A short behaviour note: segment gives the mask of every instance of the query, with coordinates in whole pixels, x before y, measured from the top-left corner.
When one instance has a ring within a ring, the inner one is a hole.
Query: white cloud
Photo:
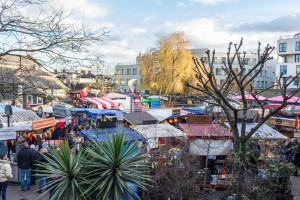
[[[161,5],[162,3],[162,1],[160,0],[155,0],[157,4]]]
[[[231,25],[222,25],[217,19],[211,18],[199,18],[188,21],[179,23],[166,21],[163,25],[161,25],[157,34],[155,35],[159,37],[176,32],[185,32],[185,38],[191,41],[192,48],[206,48],[215,49],[223,52],[227,51],[228,43],[231,41],[235,43],[239,42],[242,36],[244,39],[244,44],[243,46],[246,51],[253,51],[256,49],[258,41],[261,41],[264,45],[268,43],[275,45],[278,38],[278,33],[262,33],[264,32],[257,33],[253,33],[241,34],[229,31],[228,28]]]
[[[181,7],[185,6],[185,3],[183,2],[178,2],[177,5],[177,7]]]
[[[206,5],[210,5],[208,4],[213,5],[218,3],[222,3],[232,1],[230,0],[190,0],[193,2],[198,2]]]
[[[148,17],[144,18],[142,22],[145,23],[154,19],[156,19],[156,15],[154,14]]]
[[[125,36],[132,38],[135,38],[140,36],[144,34],[145,32],[146,34],[146,29],[140,28],[131,28],[133,29],[128,29],[130,30],[126,31]]]
[[[109,14],[110,12],[108,8],[106,7],[101,7],[99,4],[90,2],[87,0],[62,0],[64,1],[58,0],[53,0],[51,3],[54,7],[59,8],[63,8],[69,10],[74,10],[78,12],[79,12],[80,15],[84,15],[87,18],[101,18]]]

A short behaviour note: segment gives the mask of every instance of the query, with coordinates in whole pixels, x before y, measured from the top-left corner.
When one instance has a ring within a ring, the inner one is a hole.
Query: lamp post
[[[55,83],[54,81],[50,81],[49,84],[49,86],[51,90],[51,104],[53,107],[53,97],[54,99],[53,95],[53,91]]]

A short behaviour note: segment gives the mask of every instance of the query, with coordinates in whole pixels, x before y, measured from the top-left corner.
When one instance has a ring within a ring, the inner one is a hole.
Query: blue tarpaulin
[[[118,109],[104,109],[88,108],[71,108],[73,109],[68,109],[72,112],[89,112],[93,119],[95,120],[97,119],[97,115],[116,115],[117,112],[125,113],[124,112]]]
[[[203,114],[204,114],[204,112],[205,110],[199,107],[192,107],[190,108],[183,108],[183,110],[194,113]]]
[[[144,140],[146,139],[142,136],[136,133],[130,129],[125,127],[113,127],[115,128],[98,129],[94,129],[86,130],[78,132],[78,135],[82,137],[86,137],[91,140],[91,139],[96,137],[99,141],[106,141],[107,139],[106,132],[110,135],[115,132],[117,131],[119,132],[123,132],[125,136],[125,142],[127,142],[131,140]]]

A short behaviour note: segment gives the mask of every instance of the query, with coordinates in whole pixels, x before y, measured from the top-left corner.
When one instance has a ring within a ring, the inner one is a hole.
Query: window
[[[33,105],[37,104],[37,96],[32,96],[32,103]]]
[[[287,44],[288,43],[280,43],[279,46],[279,52],[286,52]]]
[[[136,75],[137,73],[137,68],[133,68],[133,75]]]
[[[297,77],[294,81],[294,86],[299,86],[300,85],[299,81],[300,81],[299,77]]]
[[[288,61],[288,60],[287,56],[284,56],[284,63],[287,63]]]
[[[220,81],[220,85],[221,87],[224,81],[222,78]]]
[[[264,85],[264,81],[261,81],[261,86],[263,89]]]
[[[121,85],[125,85],[125,81],[124,78],[121,78],[121,82],[120,80],[121,84]]]
[[[115,81],[115,84],[118,84],[119,80],[117,79],[115,79],[114,83]]]
[[[287,65],[281,65],[280,68],[280,75],[283,74],[281,75],[286,75],[287,73]]]
[[[252,69],[248,69],[248,74],[251,70]],[[252,73],[250,73],[249,76],[252,76]]]
[[[216,68],[216,75],[221,75],[221,70],[222,72],[221,68]]]
[[[124,69],[121,69],[121,75],[124,75]]]
[[[259,88],[260,81],[257,81],[256,83],[256,87]]]
[[[287,77],[283,77],[283,83],[285,84],[287,80]]]
[[[296,73],[297,75],[300,71],[300,65],[296,65]]]
[[[213,64],[217,63],[217,58],[215,56],[212,61]]]
[[[265,69],[265,77],[267,77],[267,71]]]
[[[256,65],[256,58],[252,58],[252,65]]]
[[[265,82],[265,88],[267,88],[268,87],[267,82],[266,80]]]
[[[298,41],[297,43],[296,41],[296,46],[295,50],[298,51],[300,51],[300,41]]]
[[[127,75],[131,75],[131,69],[127,69]]]
[[[249,65],[250,61],[250,58],[246,58],[245,61],[245,65]]]
[[[300,54],[296,54],[295,57],[295,62],[300,62]]]
[[[221,57],[222,63],[225,62],[226,62],[226,57]]]
[[[43,98],[42,97],[38,97],[38,104],[43,104]]]
[[[263,71],[261,71],[260,74],[261,78],[263,74]]]

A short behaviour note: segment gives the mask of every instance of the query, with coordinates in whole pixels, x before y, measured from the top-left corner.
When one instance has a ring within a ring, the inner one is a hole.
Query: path
[[[32,185],[31,190],[23,192],[21,190],[20,185],[16,184],[10,184],[7,189],[7,200],[34,200],[40,195],[37,191],[38,187],[38,185],[33,186]],[[47,200],[50,198],[46,197],[42,197],[44,198],[40,198],[40,200]]]
[[[292,188],[292,192],[295,200],[298,199],[296,200],[300,200],[300,176],[291,176]]]

